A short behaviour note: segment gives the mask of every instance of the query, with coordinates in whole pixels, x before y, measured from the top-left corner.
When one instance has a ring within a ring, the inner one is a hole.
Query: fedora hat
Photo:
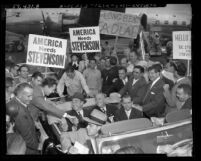
[[[117,103],[121,102],[121,98],[119,93],[115,93],[115,91],[113,94],[112,92],[108,98],[106,98],[106,103]]]
[[[71,97],[71,101],[72,100],[75,98],[79,99],[85,103],[86,103],[86,101],[84,97],[81,93],[76,93]]]
[[[96,109],[94,109],[90,114],[89,118],[87,117],[83,117],[83,120],[87,121],[86,122],[101,126],[102,125],[104,125],[106,123],[107,119],[107,115],[100,111]]]

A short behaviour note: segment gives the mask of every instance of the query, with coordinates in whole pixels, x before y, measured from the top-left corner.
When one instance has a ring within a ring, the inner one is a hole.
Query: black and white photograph
[[[139,5],[135,4],[131,5],[92,7],[62,5],[53,7],[45,7],[38,5],[20,5],[14,4],[4,8],[1,24],[5,27],[1,32],[3,42],[2,46],[5,57],[5,104],[4,108],[5,122],[5,130],[1,133],[6,134],[4,155],[62,155],[121,154],[162,155],[166,157],[193,157],[192,100],[192,63],[191,52],[192,4]]]

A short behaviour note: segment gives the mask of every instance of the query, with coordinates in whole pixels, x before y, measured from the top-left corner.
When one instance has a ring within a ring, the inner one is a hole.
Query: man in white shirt
[[[68,66],[62,76],[58,83],[57,87],[57,91],[60,97],[64,96],[63,95],[64,87],[65,84],[67,88],[67,92],[69,96],[73,96],[76,93],[82,93],[83,91],[84,90],[88,96],[92,96],[88,87],[86,83],[86,81],[83,76],[79,71],[75,70],[74,69],[72,66]]]
[[[94,96],[101,91],[102,85],[101,72],[97,69],[95,68],[97,64],[96,65],[96,60],[94,59],[90,59],[89,62],[89,66],[88,68],[84,70],[83,75],[86,80],[87,86],[88,86],[90,90],[92,95]]]
[[[119,121],[131,119],[141,118],[143,117],[143,113],[140,111],[134,108],[132,108],[133,102],[132,104],[131,97],[129,95],[125,95],[122,100],[122,107],[116,111],[114,117],[114,121]]]

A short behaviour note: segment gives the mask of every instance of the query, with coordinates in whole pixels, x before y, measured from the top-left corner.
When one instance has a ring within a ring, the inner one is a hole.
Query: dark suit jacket
[[[109,69],[108,75],[106,79],[106,84],[109,86],[113,84],[113,79],[118,78],[119,78],[118,71],[119,67],[117,66],[112,67],[110,70]]]
[[[29,108],[31,112],[31,114],[34,120],[37,120],[38,117],[40,112],[45,112],[45,114],[53,114],[51,115],[55,116],[59,118],[63,118],[61,117],[63,116],[65,112],[55,107],[52,103],[48,102],[48,100],[45,100],[45,96],[44,98],[41,87],[38,86],[34,88],[33,93],[33,98],[31,102],[30,103]]]
[[[187,100],[181,108],[182,109],[192,109],[192,98],[191,98],[187,99]]]
[[[86,128],[88,124],[88,123],[81,118],[80,117],[75,110],[71,110],[67,112],[68,114],[72,116],[76,116],[78,118],[79,122],[77,129],[84,128]],[[89,117],[91,112],[91,110],[83,108],[83,113],[84,117]],[[67,119],[68,129],[70,131],[72,131],[72,127],[73,125],[67,118],[66,121]]]
[[[109,69],[104,69],[101,71],[102,83],[102,91],[104,94],[107,90],[108,89],[107,80],[109,72]]]
[[[164,76],[163,75],[162,79],[164,82],[164,83],[169,85],[170,89],[171,90],[174,85],[174,82],[166,77]]]
[[[122,96],[128,92],[128,93],[131,97],[134,104],[140,104],[144,95],[146,91],[146,87],[147,83],[144,77],[140,78],[140,80],[138,80],[132,87],[134,77],[132,76],[127,83],[120,91],[121,92],[119,92]]]
[[[161,117],[164,112],[165,108],[165,98],[163,94],[164,89],[163,88],[164,83],[162,79],[159,79],[153,86],[150,91],[150,89],[149,89],[152,82],[150,82],[147,86],[147,90],[145,95],[143,99],[142,105],[143,107],[143,112],[147,115],[145,116],[152,117]]]
[[[15,123],[15,127],[16,131],[20,134],[26,143],[26,148],[27,146],[26,153],[27,154],[38,154],[37,147],[38,149],[39,141],[36,133],[35,124],[27,108],[23,105],[15,98],[5,105],[8,107],[6,108],[13,106],[18,110],[17,115],[13,116],[12,119],[13,119]]]
[[[77,63],[78,65],[73,64],[73,66],[71,61],[70,63],[68,64],[74,68],[74,70],[78,70],[79,66],[79,62],[77,60]]]
[[[115,112],[114,119],[115,122],[118,121],[126,120],[131,119],[142,118],[143,116],[143,112],[140,111],[136,109],[132,108],[131,111],[129,118],[127,116],[125,111],[123,107],[120,108],[120,109]]]
[[[107,121],[110,122],[111,122],[109,119],[110,116],[114,116],[117,109],[118,109],[117,106],[112,106],[107,104],[106,107],[106,114],[108,118]],[[102,112],[104,112],[99,108],[101,107],[95,106],[94,109],[96,109]]]
[[[108,87],[107,91],[105,93],[108,95],[113,92],[119,92],[124,86],[124,85],[123,81],[119,78],[109,87]]]

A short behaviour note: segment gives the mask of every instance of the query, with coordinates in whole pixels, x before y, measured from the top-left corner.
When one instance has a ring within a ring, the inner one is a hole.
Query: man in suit
[[[140,111],[134,108],[132,108],[132,104],[133,104],[131,100],[131,97],[129,95],[125,95],[124,97],[123,95],[122,102],[122,107],[115,112],[114,119],[115,123],[117,121],[127,120],[130,119],[141,118],[143,117],[143,113]]]
[[[149,76],[149,78],[151,81],[147,86],[146,92],[140,105],[134,105],[134,107],[144,112],[144,116],[149,117],[147,118],[154,117],[161,117],[164,115],[165,105],[165,99],[163,94],[164,90],[163,88],[164,84],[163,80],[160,78],[160,74],[161,68],[156,64],[155,64],[148,68]]]
[[[118,69],[119,77],[119,78],[115,80],[115,81],[108,89],[106,93],[108,96],[110,93],[117,92],[118,92],[125,86],[128,81],[128,77],[126,75],[127,71],[125,67],[121,67]]]
[[[36,131],[34,122],[28,110],[27,106],[30,102],[32,100],[33,90],[32,86],[27,83],[22,83],[16,87],[15,92],[16,97],[12,99],[9,103],[6,104],[7,112],[7,113],[10,117],[15,123],[15,127],[16,131],[20,134],[26,143],[26,154],[39,154],[38,148],[39,146],[39,140]]]
[[[89,118],[87,117],[82,118],[87,122],[88,122],[88,126],[85,128],[81,128],[77,131],[67,132],[62,132],[60,137],[61,147],[61,148],[64,154],[65,153],[78,154],[78,149],[75,147],[71,145],[76,143],[74,142],[78,142],[84,146],[89,149],[89,154],[93,154],[93,148],[91,144],[91,139],[99,136],[101,130],[101,126],[105,124],[107,119],[107,116],[103,113],[96,109],[93,109],[93,110],[90,114]]]
[[[117,61],[116,57],[111,56],[110,59],[110,63],[111,67],[108,72],[108,74],[106,78],[106,83],[105,83],[107,87],[107,88],[111,86],[116,80],[117,78],[118,80],[118,69],[119,67],[117,65]]]
[[[96,106],[93,108],[96,109],[106,114],[107,116],[107,121],[111,123],[112,121],[113,123],[113,119],[115,112],[118,108],[115,106],[110,106],[107,104],[106,103],[106,99],[104,94],[102,93],[98,93],[95,97],[96,102]]]
[[[42,114],[42,116],[45,116],[46,114],[50,114],[57,117],[61,119],[62,123],[66,124],[66,118],[67,118],[76,123],[77,121],[77,119],[70,116],[64,111],[57,108],[54,103],[46,99],[46,96],[50,95],[53,91],[55,91],[57,84],[55,79],[51,78],[45,78],[41,86],[36,86],[33,91],[33,98],[30,104],[29,108],[34,119],[34,120],[38,120],[39,115]]]
[[[192,109],[192,101],[191,94],[192,90],[190,85],[188,84],[180,84],[177,88],[177,90],[176,95],[179,101],[184,103],[183,104],[181,107],[181,109]]]
[[[187,71],[187,69],[184,63],[182,62],[175,62],[175,67],[174,76],[176,80],[175,84],[174,85],[170,91],[170,89],[168,84],[165,84],[164,87],[164,94],[167,104],[166,109],[166,113],[168,113],[176,108],[180,109],[182,105],[182,102],[178,100],[178,98],[176,96],[177,87],[181,84],[187,84],[191,85],[191,82],[189,78],[185,76]]]
[[[72,66],[74,70],[78,70],[79,68],[79,63],[78,58],[76,54],[72,54],[71,57],[71,62],[68,64]]]
[[[129,96],[130,95],[134,104],[138,104],[141,103],[143,97],[145,93],[146,87],[146,83],[147,85],[145,78],[143,76],[144,72],[144,68],[140,66],[135,66],[133,73],[133,75],[128,81],[125,86],[121,89],[119,93],[120,93],[121,96],[125,95],[127,92]]]
[[[79,93],[75,93],[73,97],[72,98],[72,110],[71,110],[67,112],[69,115],[77,117],[77,118],[79,122],[76,127],[77,130],[81,128],[86,128],[87,124],[88,125],[86,121],[83,120],[83,117],[89,117],[89,115],[91,112],[91,110],[84,108],[83,107],[83,106],[86,101],[87,100],[85,100],[83,95]],[[68,123],[68,130],[71,131],[72,131],[73,124],[69,121],[67,121]]]

